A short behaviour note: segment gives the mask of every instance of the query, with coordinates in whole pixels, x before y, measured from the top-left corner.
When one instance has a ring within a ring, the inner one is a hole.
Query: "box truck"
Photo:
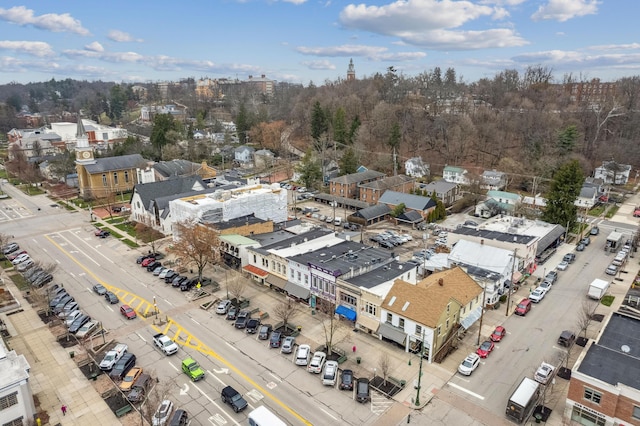
[[[624,237],[622,233],[616,231],[612,231],[607,238],[605,246],[605,251],[614,252],[618,251],[621,247],[623,243],[623,237]]]
[[[506,415],[509,419],[518,423],[524,422],[531,414],[535,408],[540,396],[540,392],[541,388],[539,383],[529,378],[525,377],[510,397],[506,407]]]
[[[599,300],[605,295],[609,287],[610,282],[600,279],[594,279],[592,283],[589,286],[587,296],[592,299]]]

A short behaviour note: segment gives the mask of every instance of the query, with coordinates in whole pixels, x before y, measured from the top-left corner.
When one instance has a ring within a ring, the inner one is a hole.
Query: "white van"
[[[334,220],[334,225],[337,226],[341,226],[342,222],[342,218],[340,217],[336,217]]]

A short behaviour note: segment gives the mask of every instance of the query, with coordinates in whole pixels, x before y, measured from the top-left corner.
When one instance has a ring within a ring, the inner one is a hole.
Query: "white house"
[[[405,163],[405,170],[407,175],[416,178],[428,177],[430,174],[430,169],[429,165],[424,163],[421,157],[414,157],[409,159]]]
[[[24,355],[17,355],[14,350],[9,351],[1,338],[0,340],[0,417],[3,425],[23,425],[32,420],[36,414],[36,411],[31,386],[29,381],[30,377],[30,366]]]
[[[443,170],[443,179],[448,182],[453,183],[464,185],[468,185],[469,181],[467,176],[468,172],[466,169],[460,167],[450,166],[445,166]]]
[[[607,184],[624,185],[628,183],[632,167],[631,165],[626,165],[620,164],[614,161],[603,161],[602,165],[594,170],[594,178],[603,180],[603,182]]]
[[[245,146],[239,146],[234,151],[234,160],[242,164],[247,164],[252,162],[253,158],[254,148]]]

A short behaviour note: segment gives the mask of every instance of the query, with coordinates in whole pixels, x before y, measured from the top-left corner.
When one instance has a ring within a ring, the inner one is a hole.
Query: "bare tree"
[[[327,303],[322,303],[318,305],[318,310],[320,314],[315,316],[322,326],[323,333],[325,340],[325,346],[327,351],[327,355],[331,355],[333,347],[342,341],[346,339],[347,335],[346,330],[347,328],[345,324],[336,317],[335,310],[336,306],[335,302],[331,302]]]
[[[145,215],[141,221],[136,222],[135,229],[136,237],[143,242],[150,244],[152,253],[156,253],[156,246],[155,244],[157,240],[163,238],[164,234],[154,228],[151,219]]]
[[[584,338],[586,338],[586,334],[589,327],[593,320],[593,315],[598,306],[598,302],[594,300],[585,300],[582,304],[576,321],[576,325],[578,329],[580,335],[582,334]]]
[[[155,413],[162,401],[167,400],[173,389],[175,388],[176,384],[174,380],[168,380],[161,382],[156,378],[156,382],[151,384],[145,395],[145,399],[141,404],[139,408],[141,418],[145,420],[150,425],[154,424],[153,419]],[[153,370],[146,372],[153,378],[155,374]]]
[[[234,274],[230,279],[228,279],[226,284],[228,293],[239,302],[246,289],[247,285],[247,281],[242,275],[238,274]]]
[[[381,372],[383,379],[383,385],[386,386],[386,383],[387,379],[390,369],[391,365],[391,361],[388,353],[386,352],[382,352],[378,360],[378,366]]]
[[[174,226],[174,236],[178,239],[168,251],[173,253],[185,259],[187,263],[197,266],[199,279],[202,279],[202,272],[207,265],[214,265],[218,263],[220,257],[218,232],[214,229],[197,223],[179,222]]]
[[[299,304],[293,302],[291,299],[287,298],[288,299],[283,300],[274,307],[273,313],[276,318],[283,322],[283,326],[285,330],[289,322],[293,320],[300,312]]]
[[[49,262],[35,261],[33,267],[35,268],[39,268],[43,270],[48,273],[53,273],[57,268],[57,264],[52,262]]]

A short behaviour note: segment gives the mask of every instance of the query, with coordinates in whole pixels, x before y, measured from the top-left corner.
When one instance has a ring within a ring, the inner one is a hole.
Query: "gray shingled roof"
[[[404,175],[399,175],[397,176],[385,177],[385,178],[378,180],[361,184],[360,183],[360,187],[364,188],[381,189],[389,189],[405,183],[414,181],[414,179],[408,176]]]
[[[152,200],[156,202],[160,209],[161,202],[163,206],[168,205],[168,201],[177,198],[182,195],[193,191],[194,187],[197,183],[206,189],[206,185],[198,175],[184,177],[178,177],[163,181],[135,185],[134,190],[140,197],[146,209],[150,208]],[[170,197],[167,199],[162,199],[166,197]],[[215,188],[210,189],[215,190]]]
[[[154,164],[153,167],[155,171],[165,178],[172,176],[181,176],[195,174],[197,170],[201,167],[201,164],[191,162],[186,160],[179,159],[175,159],[170,161],[164,161]]]
[[[84,166],[88,173],[93,174],[113,171],[134,169],[148,162],[139,154],[128,155],[102,158],[97,158],[95,164],[88,164]]]
[[[436,204],[431,198],[394,191],[386,191],[377,202],[396,206],[403,203],[408,209],[423,211],[436,206]]]
[[[437,193],[445,193],[449,191],[457,186],[457,184],[449,182],[443,180],[439,180],[425,185],[420,185],[420,188],[428,191],[429,195],[434,191]]]
[[[341,184],[346,184],[357,183],[374,179],[380,178],[386,175],[383,173],[371,170],[367,170],[362,172],[344,175],[334,178],[329,182],[333,182]]]
[[[368,221],[374,219],[390,214],[392,210],[385,204],[379,204],[373,206],[364,208],[359,210],[353,214],[353,216],[362,218]]]

